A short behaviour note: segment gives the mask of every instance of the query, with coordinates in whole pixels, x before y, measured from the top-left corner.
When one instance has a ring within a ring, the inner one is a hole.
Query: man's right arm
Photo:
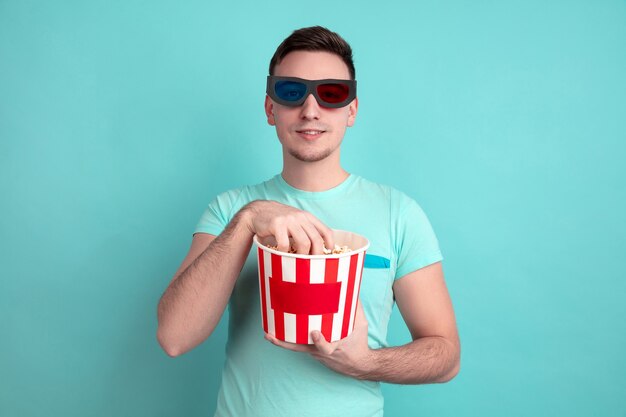
[[[218,237],[200,233],[195,235],[188,255],[161,298],[158,307],[158,324],[157,340],[168,355],[174,357],[189,351],[206,339],[213,331],[222,316],[239,273],[251,247],[253,235],[248,228],[247,219],[250,215],[250,209],[242,209],[233,219]]]
[[[210,336],[221,318],[240,272],[251,248],[253,235],[257,234],[261,237],[274,236],[280,251],[288,251],[291,240],[298,253],[321,253],[325,241],[328,248],[334,245],[332,231],[311,214],[273,201],[255,201],[245,206],[237,213],[219,236],[195,234],[189,253],[162,296],[158,306],[158,321],[157,340],[169,356],[177,356],[192,349]]]

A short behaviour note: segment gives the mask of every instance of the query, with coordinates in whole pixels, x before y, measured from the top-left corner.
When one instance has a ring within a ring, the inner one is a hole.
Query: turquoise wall
[[[262,106],[268,61],[279,42],[295,28],[321,23],[341,33],[354,46],[361,112],[344,142],[343,161],[347,170],[399,188],[418,200],[432,221],[446,258],[444,265],[463,343],[462,373],[449,384],[433,386],[385,386],[386,416],[624,416],[626,412],[626,270],[622,253],[626,246],[626,3],[622,1],[389,1],[370,8],[360,1],[281,2],[67,1],[0,0],[0,416],[210,416],[214,410],[225,341],[224,320],[210,340],[181,358],[169,359],[155,341],[157,301],[187,250],[196,221],[211,197],[226,189],[267,179],[281,169],[280,148],[273,129],[266,124]],[[410,340],[397,311],[389,329],[394,344]]]

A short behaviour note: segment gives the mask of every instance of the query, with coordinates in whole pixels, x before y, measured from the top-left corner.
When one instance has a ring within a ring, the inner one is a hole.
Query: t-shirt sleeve
[[[412,272],[437,262],[441,261],[443,257],[440,250],[438,240],[426,215],[419,205],[412,199],[400,192],[398,210],[399,215],[396,219],[395,241],[397,258],[397,263],[395,279],[400,278]]]
[[[209,204],[202,214],[199,221],[196,226],[194,233],[208,233],[216,236],[220,234],[231,220],[237,208],[236,205],[241,191],[236,190],[232,190],[223,193],[214,198]]]

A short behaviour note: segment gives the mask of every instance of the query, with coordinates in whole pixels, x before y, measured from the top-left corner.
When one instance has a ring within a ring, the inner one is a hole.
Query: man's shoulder
[[[208,205],[208,212],[212,212],[224,219],[224,223],[228,223],[236,213],[244,206],[252,201],[267,198],[267,190],[272,187],[272,183],[275,179],[275,177],[266,181],[251,185],[244,185],[228,189],[217,194]]]
[[[379,182],[368,179],[355,174],[356,180],[355,182],[360,189],[370,193],[375,194],[384,195],[388,199],[392,201],[398,201],[400,202],[404,201],[413,200],[408,194],[395,187],[395,186]]]
[[[259,182],[255,184],[246,184],[235,187],[229,188],[217,194],[217,197],[223,196],[227,196],[238,195],[244,193],[253,193],[256,191],[262,190],[270,186],[277,180],[275,176],[264,181]]]
[[[236,187],[228,189],[219,193],[216,197],[218,199],[233,199],[237,200],[241,196],[252,196],[261,193],[264,189],[265,191],[268,187],[272,187],[276,180],[276,175],[264,181],[254,184],[243,185]]]

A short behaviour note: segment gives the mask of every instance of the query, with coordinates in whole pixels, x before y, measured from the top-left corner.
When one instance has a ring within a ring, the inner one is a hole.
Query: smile
[[[302,134],[311,135],[315,135],[320,134],[326,132],[322,130],[298,130],[297,132]]]

